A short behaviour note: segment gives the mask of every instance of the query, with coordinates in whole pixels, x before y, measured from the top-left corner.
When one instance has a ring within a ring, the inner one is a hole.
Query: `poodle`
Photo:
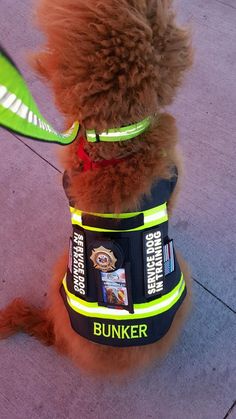
[[[71,209],[73,224],[73,234],[68,258],[68,248],[58,262],[51,285],[48,304],[45,308],[37,308],[18,298],[0,311],[0,337],[5,338],[17,332],[28,333],[47,345],[54,345],[60,353],[67,355],[81,368],[94,374],[124,374],[144,367],[168,353],[178,334],[189,310],[191,289],[189,269],[181,256],[173,251],[173,243],[168,237],[167,218],[156,227],[152,225],[137,232],[141,214],[144,219],[156,198],[159,206],[166,201],[167,213],[170,217],[178,193],[181,170],[181,159],[176,149],[177,141],[177,131],[175,119],[163,109],[171,104],[185,72],[192,64],[192,48],[188,30],[178,27],[171,0],[40,0],[37,15],[40,28],[46,35],[46,45],[31,57],[34,68],[52,87],[57,107],[65,117],[68,128],[77,119],[80,123],[79,134],[73,143],[63,148],[60,157],[65,168],[63,184]],[[146,319],[134,320],[126,327],[121,325],[142,311],[146,313],[166,301],[166,292],[173,292],[170,283],[178,270],[186,286],[180,300],[174,307],[147,320],[154,329],[149,337],[147,332]],[[166,273],[164,281],[167,291],[159,277],[165,259],[155,260],[152,247],[161,244],[161,250],[169,248],[172,253],[173,269]],[[110,313],[111,324],[99,314],[91,330],[92,317],[82,316],[83,309],[88,311],[96,306],[97,313]],[[79,264],[81,276],[76,279],[73,257],[76,248],[85,260]],[[113,138],[125,131],[129,133],[136,132],[124,141]],[[154,264],[159,273],[154,280],[150,279]],[[81,219],[85,225],[95,227],[100,221],[101,230],[95,228],[83,229]],[[84,279],[85,264],[90,283],[86,287]],[[88,240],[87,256],[84,256],[84,240]],[[137,254],[132,250],[138,242],[142,248],[137,249]],[[123,242],[132,249],[122,250]],[[106,140],[109,132],[113,141]]]

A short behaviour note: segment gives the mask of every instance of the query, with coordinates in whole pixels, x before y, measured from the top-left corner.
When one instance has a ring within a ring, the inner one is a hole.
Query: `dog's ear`
[[[192,65],[192,54],[191,39],[189,30],[185,28],[181,28],[176,24],[175,17],[172,7],[172,0],[146,0],[147,12],[147,18],[152,29],[153,33],[153,43],[158,62],[159,70],[159,84],[157,93],[158,97],[158,101],[161,106],[169,105],[172,101],[177,89],[181,84],[184,72]]]

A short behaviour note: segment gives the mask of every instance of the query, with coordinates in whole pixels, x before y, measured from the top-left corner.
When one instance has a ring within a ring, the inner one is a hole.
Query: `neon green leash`
[[[23,77],[6,52],[0,46],[0,125],[21,135],[42,141],[67,145],[72,143],[76,139],[81,125],[76,121],[69,130],[63,133],[57,132],[46,119],[42,116],[34,99]],[[86,130],[86,137],[88,142],[115,142],[129,140],[138,136],[147,130],[151,123],[151,118],[149,117],[135,124],[124,127],[114,129],[110,129],[97,135],[96,130]]]
[[[41,114],[30,92],[28,87],[19,71],[14,65],[8,56],[0,49],[0,125],[25,136],[44,141],[66,145],[72,143],[75,139],[79,130],[79,123],[75,122],[69,131],[62,134],[56,131]]]

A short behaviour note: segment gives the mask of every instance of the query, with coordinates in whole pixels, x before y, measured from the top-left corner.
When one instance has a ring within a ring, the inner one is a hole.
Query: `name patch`
[[[93,332],[94,336],[99,336],[107,338],[118,339],[128,339],[147,338],[148,336],[147,330],[148,328],[147,324],[131,325],[120,325],[108,324],[97,322],[93,323],[94,327]]]
[[[164,287],[164,274],[163,251],[163,242],[162,235],[161,231],[157,230],[155,231],[151,231],[144,233],[144,272],[145,286],[146,298],[154,297],[158,295],[163,291]]]
[[[86,268],[85,255],[85,245],[84,234],[81,232],[74,231],[73,235],[72,258],[72,267],[73,287],[75,292],[82,296],[86,296],[87,292]]]

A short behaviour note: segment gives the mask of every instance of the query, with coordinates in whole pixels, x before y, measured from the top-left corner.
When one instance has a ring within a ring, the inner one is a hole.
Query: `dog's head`
[[[172,0],[41,0],[38,15],[40,26],[46,35],[47,39],[45,49],[35,55],[35,66],[39,72],[49,80],[52,85],[58,107],[69,119],[79,120],[83,126],[99,130],[134,123],[150,115],[157,113],[160,108],[171,103],[177,88],[181,83],[183,72],[191,65],[191,50],[188,32],[178,27],[175,22],[175,17],[171,6]]]

